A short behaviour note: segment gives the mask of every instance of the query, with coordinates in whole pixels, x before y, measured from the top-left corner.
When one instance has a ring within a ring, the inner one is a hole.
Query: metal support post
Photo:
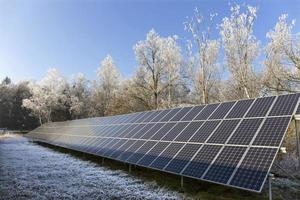
[[[184,184],[184,180],[182,175],[181,177],[181,188],[183,188]]]
[[[104,158],[102,158],[102,166],[104,166]]]
[[[298,159],[298,169],[300,169],[300,143],[299,139],[300,135],[299,137],[299,131],[297,123],[297,121],[298,120],[294,119],[295,125],[295,129],[296,137],[297,145]]]
[[[269,174],[269,178],[268,176],[269,180],[269,200],[272,200],[272,180],[274,177],[274,175],[270,173]]]
[[[129,166],[129,173],[131,173],[131,168],[132,168],[130,163]]]

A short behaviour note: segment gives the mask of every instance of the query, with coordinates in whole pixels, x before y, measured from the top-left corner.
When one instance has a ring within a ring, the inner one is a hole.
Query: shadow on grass
[[[183,193],[188,197],[193,199],[206,200],[264,200],[268,199],[265,193],[259,194],[242,190],[227,187],[220,185],[184,177],[184,188],[181,187],[181,177],[176,175],[150,169],[137,166],[132,166],[130,174],[131,175],[140,179],[147,182],[151,181],[155,181],[160,187],[165,187],[170,189],[176,191]],[[49,148],[56,151],[61,153],[65,153],[73,156],[82,160],[92,162],[102,167],[102,157],[100,157],[77,151],[40,142],[34,142],[44,147]],[[113,170],[122,170],[129,173],[129,165],[125,163],[105,158],[103,166]]]

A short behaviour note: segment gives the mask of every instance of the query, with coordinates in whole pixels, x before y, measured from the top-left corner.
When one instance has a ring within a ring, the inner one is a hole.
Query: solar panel
[[[184,168],[183,174],[191,177],[201,178],[205,171],[206,171],[210,164],[218,153],[221,148],[221,146],[217,145],[204,145],[203,147],[190,162],[185,169]]]
[[[45,124],[28,133],[28,137],[43,142],[128,163],[202,180],[251,191],[260,192],[262,188],[294,114],[300,114],[299,94],[286,95],[244,100],[180,108],[143,112],[114,116],[92,118]]]
[[[237,102],[229,113],[226,117],[227,118],[242,118],[245,114],[253,102],[255,100],[251,99],[248,99],[250,100],[242,100]]]
[[[189,121],[194,119],[202,110],[205,106],[201,105],[203,106],[196,106],[191,109],[182,119],[182,121]]]
[[[182,148],[184,144],[182,143],[172,143],[161,153],[163,154],[159,155],[151,165],[152,168],[163,169],[172,159],[177,152]]]
[[[263,120],[262,118],[258,118],[256,119],[244,119],[238,127],[236,131],[235,131],[233,135],[230,139],[228,143],[230,144],[245,145],[249,145],[252,140],[260,125]]]
[[[225,102],[227,103],[222,103],[210,117],[210,119],[223,119],[224,117],[227,113],[232,107],[235,103],[236,102]]]
[[[225,184],[228,181],[237,165],[241,159],[243,155],[246,150],[246,147],[226,146],[217,157],[215,161],[211,167],[208,170],[204,177],[204,179]]]
[[[258,134],[255,139],[254,144],[253,142],[254,145],[269,146],[279,146],[283,137],[288,127],[291,117],[278,117],[274,118],[267,118]]]
[[[203,123],[202,121],[198,121],[196,122],[192,122],[189,124],[188,125],[175,139],[175,141],[187,142],[202,125]]]
[[[221,144],[226,142],[226,141],[230,135],[234,130],[237,126],[240,120],[224,120],[212,135],[208,141],[208,143],[214,143]]]
[[[265,179],[268,173],[269,167],[271,164],[274,158],[277,151],[277,149],[275,148],[250,148],[249,152],[247,154],[236,172],[233,177],[229,184],[232,185],[243,188],[247,188],[251,190],[258,191],[260,191],[261,186]]]
[[[197,120],[206,120],[214,111],[219,105],[220,104],[212,104],[208,105],[204,108],[203,109],[194,119]]]
[[[205,141],[213,132],[221,121],[206,121],[201,127],[201,128],[196,131],[193,136],[189,141],[192,142],[197,142],[201,143],[205,142]]]
[[[167,142],[158,142],[150,151],[139,160],[137,164],[145,166],[147,166],[151,164],[155,158],[157,158],[160,153],[171,143]]]
[[[266,115],[270,107],[274,101],[275,99],[275,97],[267,97],[265,98],[260,98],[256,99],[252,106],[248,112],[246,116],[249,117],[261,117]]]

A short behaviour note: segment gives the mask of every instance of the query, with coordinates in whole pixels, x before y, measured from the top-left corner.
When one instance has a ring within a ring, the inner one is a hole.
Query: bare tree
[[[94,106],[93,110],[91,111],[93,116],[98,115],[102,116],[105,115],[109,114],[108,112],[115,99],[116,94],[120,86],[121,82],[121,76],[111,56],[107,55],[101,62],[101,66],[97,69],[97,73],[98,81],[93,83],[92,94],[92,101]],[[95,107],[96,109],[95,111],[94,109]]]
[[[295,24],[295,19],[289,24],[287,20],[288,15],[284,14],[279,17],[279,20],[276,24],[273,30],[272,30],[267,33],[267,37],[270,41],[266,47],[266,55],[267,57],[265,62],[264,81],[265,86],[267,87],[269,91],[277,93],[290,92],[295,92],[299,91],[300,87],[300,33],[293,34],[292,30]]]
[[[217,61],[219,50],[219,41],[217,40],[211,39],[211,34],[213,26],[214,19],[217,14],[211,14],[207,22],[204,18],[199,12],[197,8],[195,8],[193,17],[189,19],[184,23],[185,27],[185,30],[192,34],[193,41],[188,40],[189,61],[189,75],[192,79],[194,89],[198,98],[202,104],[206,104],[210,102],[210,98],[213,89],[216,85],[218,77],[219,71],[217,65]],[[193,46],[196,46],[196,53],[193,52],[194,49]],[[207,27],[204,26],[207,24]]]
[[[64,107],[67,100],[67,95],[66,97],[65,91],[67,87],[67,83],[64,77],[60,75],[60,73],[54,68],[50,68],[47,74],[41,81],[37,83],[33,83],[29,84],[29,86],[32,96],[23,100],[23,107],[27,108],[31,110],[33,115],[39,119],[40,125],[44,122],[50,122],[52,113],[56,109],[60,109]]]
[[[231,7],[231,13],[230,17],[223,18],[222,22],[219,27],[220,29],[220,33],[225,51],[226,65],[231,75],[232,82],[236,92],[238,93],[234,95],[238,98],[249,98],[257,96],[259,94],[260,88],[259,77],[256,72],[253,63],[258,55],[259,51],[259,44],[254,35],[253,34],[253,27],[256,16],[257,9],[255,7],[247,6],[246,7],[243,13],[239,5],[235,5]]]
[[[170,106],[172,101],[171,94],[172,88],[176,87],[175,83],[179,78],[178,72],[180,67],[181,59],[180,49],[176,43],[176,38],[173,37],[161,38],[152,28],[147,35],[146,40],[138,42],[134,47],[136,57],[139,67],[134,78],[133,79],[135,83],[135,87],[143,91],[143,95],[137,94],[136,98],[140,98],[141,101],[148,102],[150,107],[156,109],[159,107],[163,99],[162,96],[168,89],[168,106]],[[142,96],[150,97],[150,102],[146,99]]]

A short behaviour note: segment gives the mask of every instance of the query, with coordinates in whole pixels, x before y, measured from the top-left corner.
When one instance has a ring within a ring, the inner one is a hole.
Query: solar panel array
[[[97,118],[92,118],[61,122],[49,123],[39,127],[27,135],[36,140],[124,162],[132,164],[175,174],[257,192],[261,191],[267,176],[284,137],[286,131],[299,103],[299,94],[286,95],[244,100],[213,104],[163,110],[143,112],[114,116]]]

